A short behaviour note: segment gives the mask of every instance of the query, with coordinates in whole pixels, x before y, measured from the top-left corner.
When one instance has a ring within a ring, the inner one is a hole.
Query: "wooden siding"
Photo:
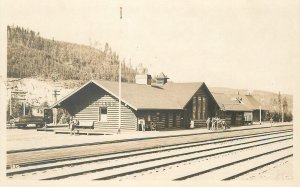
[[[67,104],[69,109],[70,113],[74,115],[74,118],[80,121],[89,121],[91,122],[95,121],[95,125],[94,128],[101,131],[117,131],[118,127],[118,123],[119,115],[118,111],[119,109],[118,100],[108,93],[102,89],[94,85],[95,86],[90,86],[74,96],[73,101],[77,101],[75,102]],[[134,111],[130,108],[122,103],[121,108],[121,131],[135,131],[137,128],[137,118]],[[99,121],[99,107],[107,107],[107,121]]]
[[[181,128],[181,111],[179,110],[156,110],[158,111],[148,110],[149,111],[143,110],[145,111],[139,111],[137,116],[138,116],[139,119],[145,119],[146,124],[150,124],[152,122],[156,123],[158,132],[160,130],[165,130],[176,129]],[[150,120],[149,122],[148,117],[150,114]],[[174,121],[175,118],[175,123]]]
[[[190,116],[193,121],[194,119],[194,127],[197,128],[206,128],[206,119],[210,116],[212,117],[216,115],[216,112],[218,108],[217,104],[215,103],[213,99],[210,95],[207,89],[203,86],[201,86],[193,96],[189,103],[186,107],[188,113],[190,113],[186,116]]]
[[[224,118],[227,124],[232,126],[239,125],[243,125],[244,121],[243,115],[244,117],[244,112],[234,112],[228,111],[224,113],[224,115],[223,120]]]
[[[244,119],[243,115],[244,117],[244,112],[237,112],[235,116],[236,117],[235,122],[236,123],[231,125],[243,125],[244,122],[243,118]]]

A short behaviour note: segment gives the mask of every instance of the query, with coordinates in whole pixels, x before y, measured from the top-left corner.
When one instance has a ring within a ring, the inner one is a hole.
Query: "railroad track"
[[[27,150],[16,150],[7,152],[7,169],[17,166],[18,167],[25,167],[38,164],[55,163],[61,161],[73,160],[78,159],[90,158],[101,155],[106,155],[118,153],[123,153],[130,152],[135,150],[139,150],[164,147],[164,146],[177,145],[194,142],[201,142],[209,140],[216,140],[221,138],[238,137],[251,134],[257,134],[269,132],[274,132],[284,130],[292,130],[292,126],[281,126],[281,127],[253,129],[244,129],[240,131],[236,130],[232,131],[205,133],[200,134],[198,133],[187,135],[176,135],[161,137],[153,137],[142,139],[143,138],[135,139],[130,139],[130,142],[124,140],[118,141],[98,142],[85,144],[81,144],[77,146],[58,146],[52,147],[42,148]]]
[[[159,147],[128,151],[124,153],[116,153],[96,156],[73,160],[58,160],[57,162],[43,163],[38,163],[15,169],[11,169],[7,171],[7,176],[14,178],[19,178],[26,177],[34,179],[51,180],[55,180],[69,178],[80,178],[94,180],[105,180],[114,179],[121,180],[138,178],[143,179],[148,177],[153,178],[158,178],[164,175],[164,179],[173,180],[187,180],[197,178],[215,172],[251,161],[255,161],[269,157],[268,162],[261,163],[261,165],[257,164],[254,167],[258,169],[264,166],[292,156],[291,152],[292,144],[292,130],[288,129],[277,131],[223,138],[216,139],[197,142],[184,143],[173,145],[167,145]],[[253,168],[246,168],[240,167],[242,171],[229,176],[218,178],[221,180],[230,180],[253,170]],[[257,154],[257,149],[262,150],[262,153]],[[203,164],[215,160],[212,164]],[[199,164],[200,172],[195,166]],[[231,155],[239,155],[238,159]],[[221,158],[225,158],[226,162],[222,162]],[[192,164],[194,169],[189,168]],[[165,175],[160,174],[165,173]]]

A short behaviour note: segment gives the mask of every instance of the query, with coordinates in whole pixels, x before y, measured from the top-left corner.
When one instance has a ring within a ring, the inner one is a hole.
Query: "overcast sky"
[[[133,65],[143,63],[152,74],[162,72],[166,74],[175,82],[205,81],[208,86],[220,86],[224,87],[258,89],[279,92],[292,93],[297,84],[293,80],[298,79],[299,63],[299,22],[299,2],[292,0],[231,0],[165,1],[116,1],[84,0],[80,1],[64,0],[12,0],[2,1],[1,14],[5,19],[7,25],[17,25],[40,32],[41,36],[52,39],[84,44],[88,45],[90,40],[101,42],[102,48],[107,41],[117,53],[128,62],[130,58]],[[123,21],[119,17],[119,6],[123,6]]]

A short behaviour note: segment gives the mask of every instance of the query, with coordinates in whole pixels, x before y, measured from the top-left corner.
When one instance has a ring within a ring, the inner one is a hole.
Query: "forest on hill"
[[[118,71],[120,59],[117,53],[112,50],[108,43],[106,43],[103,50],[90,46],[58,41],[41,37],[39,32],[17,26],[7,26],[7,74],[8,78],[21,78],[20,81],[12,81],[12,83],[22,85],[18,88],[26,91],[32,95],[32,100],[40,100],[39,105],[44,97],[44,103],[49,102],[53,89],[49,87],[49,82],[44,79],[50,79],[53,83],[58,81],[64,84],[63,88],[70,89],[80,86],[84,82],[91,79],[97,79],[114,81],[118,81]],[[286,119],[292,119],[293,107],[293,95],[280,94],[262,91],[253,91],[253,95],[267,108],[273,116],[280,116],[281,110],[280,105],[284,104]],[[134,67],[129,63],[122,59],[122,82],[135,82],[135,75],[138,73],[144,73],[148,70],[141,65]],[[210,87],[211,92],[224,93],[235,93],[246,94],[248,90],[240,90],[238,89]],[[42,88],[38,81],[34,81],[36,85],[28,86],[19,84],[23,78],[27,78],[40,79],[46,82]],[[22,114],[22,105],[16,101],[17,109],[17,116]],[[39,87],[49,92],[48,96],[38,94],[44,94]],[[34,103],[27,101],[29,107]],[[9,105],[8,110],[9,113]]]
[[[97,49],[90,46],[58,41],[44,38],[40,36],[40,33],[35,31],[17,26],[7,26],[7,76],[10,78],[21,78],[36,77],[55,80],[80,80],[84,81],[92,79],[98,79],[116,81],[118,80],[119,57],[117,53],[112,50],[108,43],[106,43],[103,50]],[[137,69],[133,67],[130,63],[128,65],[123,58],[122,63],[122,81],[127,82],[134,82]],[[146,71],[146,67],[142,70]]]

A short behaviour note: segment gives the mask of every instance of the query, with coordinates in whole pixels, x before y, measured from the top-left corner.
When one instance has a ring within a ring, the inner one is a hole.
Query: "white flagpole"
[[[283,106],[283,102],[281,102],[281,113],[282,115],[281,120],[283,124],[284,121],[284,115]]]
[[[261,124],[262,111],[261,106],[260,107],[260,126]]]
[[[119,115],[118,128],[118,132],[120,135],[121,131],[121,61],[119,58]],[[120,21],[122,18],[122,7],[120,7]]]

